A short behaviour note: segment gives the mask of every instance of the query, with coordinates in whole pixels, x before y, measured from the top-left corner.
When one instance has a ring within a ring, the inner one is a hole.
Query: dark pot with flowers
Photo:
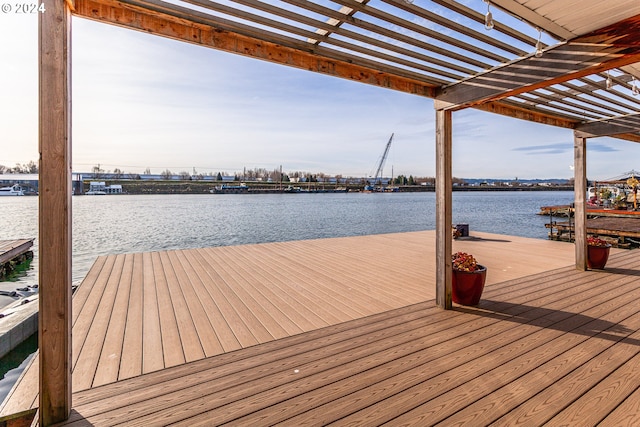
[[[452,264],[453,268],[452,281],[452,300],[458,304],[474,306],[478,304],[484,288],[486,277],[486,268],[478,263],[472,255],[462,252],[458,252],[452,255]]]
[[[604,269],[605,266],[608,259],[611,246],[608,242],[595,236],[587,238],[587,265],[589,269]]]

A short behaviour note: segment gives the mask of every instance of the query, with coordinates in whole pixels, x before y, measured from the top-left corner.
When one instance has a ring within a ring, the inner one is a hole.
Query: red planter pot
[[[589,269],[604,269],[609,256],[611,245],[605,246],[595,246],[587,245],[587,265]]]
[[[479,269],[472,272],[459,271],[454,269],[452,276],[452,300],[457,303],[463,305],[476,306],[479,302],[484,288],[486,277],[486,267],[478,265]]]

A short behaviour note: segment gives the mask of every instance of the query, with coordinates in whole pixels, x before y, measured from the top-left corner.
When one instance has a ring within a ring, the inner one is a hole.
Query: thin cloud
[[[523,152],[527,155],[539,155],[560,154],[567,153],[573,150],[573,146],[569,144],[565,143],[553,143],[555,144],[535,145],[529,146],[519,147],[512,149],[512,151]]]

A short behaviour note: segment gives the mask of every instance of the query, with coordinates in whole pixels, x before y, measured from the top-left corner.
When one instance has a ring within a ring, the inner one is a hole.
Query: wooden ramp
[[[361,334],[356,326],[373,320],[376,325],[394,324],[396,316],[415,311],[420,318],[418,329],[408,333],[412,336],[436,319],[452,319],[463,313],[444,313],[433,307],[435,233],[431,231],[346,238],[108,256],[98,259],[74,296],[73,357],[74,408],[81,403],[81,393],[140,380],[143,388],[152,383],[167,391],[174,391],[171,384],[163,385],[161,379],[175,371],[179,378],[188,372],[199,372],[198,363],[218,363],[247,357],[281,347],[288,355],[295,342],[312,342],[318,337],[332,336],[334,330],[348,336]],[[474,253],[489,270],[487,291],[496,283],[571,264],[573,260],[573,246],[561,242],[474,233],[470,239],[454,241],[454,249]],[[2,415],[16,413],[37,405],[37,365],[35,361],[2,407]],[[351,339],[335,335],[340,342],[351,343]],[[531,296],[535,281],[526,282]],[[217,383],[205,375],[202,380],[209,384]],[[241,384],[240,378],[235,377],[231,382]],[[345,324],[356,319],[363,323]],[[387,335],[385,325],[379,333]],[[468,320],[470,326],[481,322]],[[248,381],[256,381],[256,377],[248,376]],[[509,289],[519,287],[514,282]]]

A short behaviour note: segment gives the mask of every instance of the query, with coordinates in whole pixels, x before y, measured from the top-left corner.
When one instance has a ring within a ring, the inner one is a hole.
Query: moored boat
[[[24,190],[17,184],[13,184],[15,185],[0,188],[0,196],[24,196]]]
[[[231,194],[244,193],[249,191],[249,187],[246,184],[242,183],[238,185],[227,184],[223,184],[219,186],[215,186],[214,188],[210,190],[210,193],[217,194]]]

